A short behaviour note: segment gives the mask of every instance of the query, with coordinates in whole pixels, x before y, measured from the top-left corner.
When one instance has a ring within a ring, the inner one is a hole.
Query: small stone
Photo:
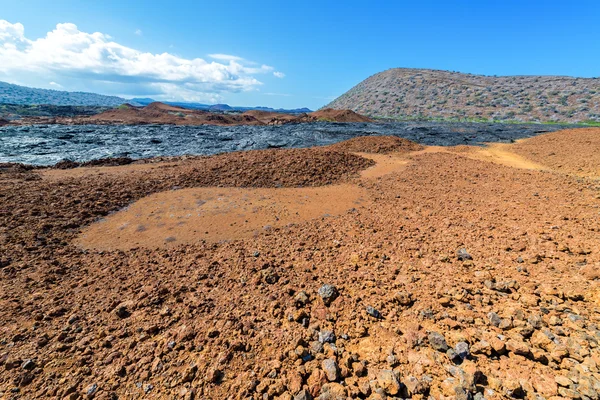
[[[558,390],[559,395],[566,398],[575,399],[579,399],[581,398],[581,394],[574,390],[568,388],[560,387]]]
[[[144,393],[147,394],[151,392],[154,387],[153,385],[149,384],[145,384],[143,387]]]
[[[325,284],[319,288],[318,293],[318,294],[322,299],[325,305],[328,306],[333,302],[338,295],[338,293],[336,287],[332,285],[328,284]]]
[[[495,352],[499,354],[503,354],[506,350],[506,346],[505,342],[497,337],[494,337],[490,339],[490,344],[492,348]]]
[[[455,386],[454,390],[455,394],[455,399],[458,400],[470,400],[473,398],[472,397],[471,393],[461,386]]]
[[[541,329],[543,326],[543,321],[540,315],[535,314],[535,315],[530,316],[527,321],[533,328],[537,329]]]
[[[559,385],[563,387],[569,387],[573,382],[568,378],[567,377],[558,375],[559,376],[555,376],[555,382]]]
[[[530,355],[531,352],[529,347],[528,347],[526,343],[512,339],[509,339],[506,343],[506,348],[508,351],[518,355],[526,356]]]
[[[471,260],[473,259],[471,255],[468,253],[466,249],[462,248],[457,251],[457,256],[458,260],[462,261]]]
[[[455,346],[454,350],[459,357],[464,360],[465,359],[470,355],[469,347],[468,343],[464,342],[458,342]]]
[[[517,380],[510,379],[503,381],[502,386],[503,390],[506,396],[514,398],[518,398],[522,397],[522,388],[520,384]]]
[[[391,370],[382,370],[378,376],[377,381],[380,387],[384,390],[386,394],[394,396],[400,392],[401,386],[399,379],[395,372]]]
[[[410,306],[413,302],[412,294],[408,292],[402,291],[399,292],[395,294],[394,300],[398,303],[403,306]]]
[[[114,310],[115,315],[122,319],[129,317],[131,315],[129,310],[128,309],[127,305],[123,304],[119,304]]]
[[[431,332],[428,337],[429,342],[431,346],[433,349],[441,352],[445,352],[448,350],[448,346],[444,337],[440,334],[436,332]]]
[[[312,396],[311,396],[310,392],[305,389],[303,389],[294,396],[293,400],[312,400]]]
[[[89,398],[93,398],[97,392],[98,390],[98,385],[95,383],[94,383],[85,388],[85,392],[87,397]]]
[[[413,376],[408,376],[404,381],[407,391],[408,397],[414,397],[415,395],[424,394],[429,390],[429,383],[424,379],[420,380]]]
[[[335,334],[331,331],[325,330],[324,331],[320,331],[318,337],[318,341],[323,344],[326,343],[335,343],[336,339],[336,338]]]
[[[322,363],[322,368],[325,373],[328,380],[332,382],[337,381],[339,378],[339,368],[335,360],[331,359],[325,359]]]
[[[32,370],[37,366],[34,360],[28,359],[29,360],[25,360],[22,364],[21,367],[26,370]]]
[[[365,376],[366,376],[368,372],[366,367],[364,363],[360,362],[355,362],[353,363],[352,364],[352,368],[356,376],[360,377]]]
[[[219,371],[221,370],[214,368],[212,368],[208,370],[207,375],[206,377],[209,382],[213,383],[217,383],[221,380],[222,376],[222,371]]]
[[[301,291],[297,293],[295,297],[295,301],[297,306],[305,306],[308,302],[309,304],[309,299],[308,295],[305,291]]]
[[[486,400],[483,394],[479,392],[477,392],[473,397],[474,400]]]
[[[455,363],[460,363],[462,360],[462,358],[457,354],[453,348],[449,348],[446,352],[446,354],[451,361]]]
[[[321,394],[317,400],[336,400],[340,399],[344,400],[347,399],[347,391],[346,387],[339,383],[331,382],[323,385],[321,390]]]
[[[314,355],[321,353],[325,350],[324,349],[323,343],[322,343],[318,341],[314,341],[310,343],[310,352]]]
[[[492,348],[489,342],[485,341],[486,340],[482,340],[478,342],[477,342],[472,346],[471,351],[473,354],[480,355],[480,354],[490,356],[492,353]]]
[[[394,354],[391,354],[387,356],[386,361],[388,364],[389,365],[392,367],[396,366],[398,363],[399,362],[397,358]]]
[[[379,319],[382,317],[380,312],[371,306],[367,306],[366,309],[367,314],[377,319]]]
[[[500,326],[502,320],[500,318],[495,312],[489,312],[487,316],[488,319],[490,324],[497,327]]]
[[[503,330],[508,330],[512,328],[512,321],[508,318],[504,319],[503,318],[498,326],[498,328],[499,328]]]
[[[182,383],[191,382],[193,381],[195,377],[198,370],[198,367],[194,364],[193,364],[189,366],[184,370],[182,379]]]

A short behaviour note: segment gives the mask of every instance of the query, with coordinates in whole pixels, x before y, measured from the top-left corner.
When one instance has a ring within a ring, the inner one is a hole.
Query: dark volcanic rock
[[[0,161],[44,165],[52,165],[66,159],[79,162],[108,158],[129,157],[134,159],[161,156],[175,156],[188,154],[207,155],[244,150],[265,149],[275,147],[295,148],[328,145],[360,136],[389,135],[401,137],[426,145],[473,145],[489,142],[508,142],[566,128],[558,125],[525,125],[490,123],[444,123],[422,122],[372,123],[338,123],[316,122],[308,124],[288,124],[280,126],[186,126],[156,125],[123,126],[113,125],[82,125],[78,126],[58,125],[10,126],[2,127],[1,136],[10,140],[0,140]]]

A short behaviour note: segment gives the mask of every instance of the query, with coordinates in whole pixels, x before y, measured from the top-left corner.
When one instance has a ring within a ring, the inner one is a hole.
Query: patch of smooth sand
[[[255,189],[245,188],[195,188],[157,193],[141,199],[130,206],[84,229],[81,235],[74,242],[82,248],[104,250],[124,250],[138,247],[157,248],[183,244],[193,244],[201,241],[216,242],[251,238],[267,230],[324,217],[339,215],[353,208],[359,207],[368,201],[366,190],[356,185],[343,184],[322,187],[300,188]]]
[[[511,149],[512,144],[500,143],[487,143],[485,147],[473,146],[457,146],[456,148],[452,148],[449,150],[472,159],[491,162],[493,163],[516,168],[532,170],[548,170],[549,168],[541,164],[535,162],[515,153]],[[463,148],[468,147],[468,149]]]
[[[409,159],[407,158],[406,153],[393,153],[385,154],[363,153],[354,153],[365,158],[368,158],[376,162],[376,164],[364,170],[360,174],[361,179],[373,179],[381,177],[400,170],[409,163]]]
[[[440,146],[427,146],[424,150],[412,153],[412,155],[430,153],[450,153],[476,160],[489,162],[514,168],[534,170],[548,170],[548,167],[528,159],[512,151],[511,147],[514,144],[500,143],[486,143],[486,146],[471,146],[465,145],[448,147]]]

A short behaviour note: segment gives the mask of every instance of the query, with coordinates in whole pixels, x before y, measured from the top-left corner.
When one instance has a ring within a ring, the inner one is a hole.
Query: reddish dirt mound
[[[292,122],[300,122],[300,118],[303,116],[298,116],[294,115],[281,113],[256,110],[251,110],[244,113],[243,115],[252,117],[267,125],[279,125]]]
[[[247,115],[223,114],[212,113],[199,110],[193,110],[175,107],[155,102],[143,108],[124,107],[111,110],[89,117],[84,117],[74,120],[74,123],[119,124],[163,124],[186,125],[202,125],[206,124],[213,125],[262,125],[262,123],[255,118]]]
[[[168,105],[160,102],[154,102],[143,108],[146,110],[154,110],[165,111],[182,112],[191,111],[182,107]]]
[[[556,170],[579,175],[600,177],[600,128],[585,128],[581,129],[566,130],[545,134],[518,142],[510,147],[510,150],[524,157]]]
[[[334,151],[350,152],[359,153],[385,153],[396,152],[405,153],[422,150],[424,147],[419,144],[406,139],[399,138],[394,136],[363,136],[354,138],[328,146],[327,148]]]
[[[329,108],[327,109],[321,110],[314,112],[308,114],[308,115],[317,119],[318,120],[323,120],[333,122],[373,122],[373,120],[365,116],[359,114],[351,110],[338,110]]]

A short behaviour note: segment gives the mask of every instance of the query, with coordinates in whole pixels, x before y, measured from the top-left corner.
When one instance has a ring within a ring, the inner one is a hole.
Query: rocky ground
[[[238,399],[455,398],[595,399],[600,391],[600,305],[600,214],[600,181],[590,172],[581,177],[568,168],[559,169],[527,150],[526,141],[516,145],[519,157],[530,157],[547,168],[540,170],[508,167],[499,159],[460,150],[411,147],[403,143],[388,155],[368,154],[381,148],[370,137],[362,148],[358,139],[349,147],[356,155],[325,148],[262,151],[122,166],[47,170],[15,165],[0,165],[0,398],[163,398]],[[344,183],[368,192],[366,202],[341,214],[269,229],[250,239],[107,251],[79,247],[73,244],[83,228],[141,198],[157,192],[200,186],[299,187]],[[582,134],[554,135],[552,143],[565,165],[573,165],[579,155],[558,150],[567,143],[585,139],[586,146],[600,146],[600,130]],[[387,160],[385,173],[368,173]]]

